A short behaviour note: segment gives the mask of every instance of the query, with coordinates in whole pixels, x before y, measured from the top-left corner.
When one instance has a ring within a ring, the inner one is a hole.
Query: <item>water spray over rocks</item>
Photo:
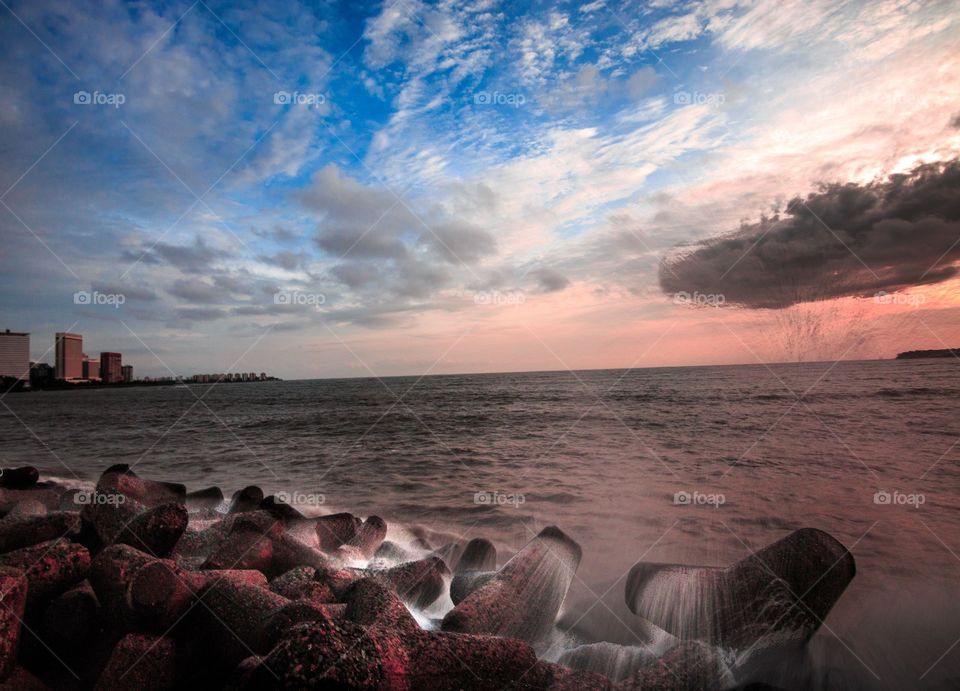
[[[310,517],[255,487],[244,488],[225,501],[219,487],[188,493],[183,485],[141,478],[127,466],[113,466],[103,473],[92,494],[41,480],[27,468],[3,473],[13,484],[0,485],[0,593],[0,688],[172,689],[191,688],[244,690],[310,688],[375,689],[592,689],[605,691],[744,688],[755,679],[744,661],[754,651],[802,645],[812,636],[855,574],[854,559],[841,544],[824,532],[804,528],[724,569],[637,563],[618,596],[649,641],[635,646],[585,638],[578,623],[589,613],[563,615],[563,607],[583,555],[578,542],[556,526],[543,529],[497,570],[498,551],[485,536],[463,542],[417,529],[409,543],[387,538],[392,528],[381,517],[344,513]]]

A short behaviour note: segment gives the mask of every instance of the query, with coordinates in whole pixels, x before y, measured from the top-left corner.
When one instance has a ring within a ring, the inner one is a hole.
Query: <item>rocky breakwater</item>
[[[499,568],[497,549],[484,537],[434,548],[425,534],[405,546],[385,539],[391,527],[377,515],[362,518],[345,513],[310,518],[252,486],[241,490],[228,501],[217,487],[190,493],[181,485],[142,478],[126,466],[114,466],[105,471],[90,493],[39,480],[29,469],[10,474],[16,485],[0,486],[0,688],[131,689],[472,689],[721,689],[738,683],[713,643],[744,645],[753,641],[736,615],[720,629],[695,630],[696,636],[661,634],[671,644],[659,654],[633,655],[631,650],[598,645],[557,629],[556,623],[582,556],[579,544],[557,527],[547,527]],[[834,546],[816,533],[760,553],[792,587],[809,590],[805,603],[819,613],[839,594],[834,586],[812,577],[827,555],[820,555],[808,574],[799,573],[789,553]],[[646,603],[661,596],[657,568],[637,568],[630,578],[627,599],[634,611],[675,629],[672,619]],[[760,575],[748,563],[738,571],[755,586]],[[810,628],[787,616],[791,630]],[[557,654],[557,639],[568,647]]]

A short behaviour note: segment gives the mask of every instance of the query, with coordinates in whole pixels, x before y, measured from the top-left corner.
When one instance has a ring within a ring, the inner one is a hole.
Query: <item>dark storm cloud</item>
[[[662,261],[659,274],[660,286],[668,295],[680,292],[724,295],[726,303],[753,308],[783,308],[799,302],[900,290],[912,286],[939,282],[957,275],[960,256],[960,160],[921,165],[908,174],[895,175],[885,180],[863,185],[853,183],[822,185],[818,192],[790,201],[783,216],[743,225],[738,232],[711,240],[699,247]]]

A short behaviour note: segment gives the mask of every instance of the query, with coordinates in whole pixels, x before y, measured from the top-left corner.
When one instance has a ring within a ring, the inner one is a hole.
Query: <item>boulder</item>
[[[736,649],[754,648],[806,642],[818,628],[854,576],[856,571],[853,557],[842,544],[825,532],[814,529],[801,529],[726,568],[719,568],[639,563],[632,568],[627,578],[626,601],[632,611],[682,639],[693,639]]]
[[[19,549],[0,555],[0,566],[16,568],[23,571],[29,584],[27,598],[28,607],[42,604],[62,593],[85,578],[90,569],[91,561],[90,555],[86,548],[65,539],[58,539]]]
[[[17,515],[9,514],[0,521],[0,552],[5,552],[60,538],[76,536],[80,533],[81,521],[79,513],[60,511],[49,513],[41,506],[44,512]]]
[[[187,528],[189,517],[186,507],[179,503],[166,503],[146,510],[135,517],[120,532],[114,541],[134,546],[158,557],[167,556],[173,549]]]
[[[292,569],[270,581],[269,589],[282,596],[292,600],[306,599],[318,603],[331,603],[336,601],[336,597],[330,585],[317,579],[317,569],[307,566]]]
[[[26,499],[15,504],[6,514],[4,518],[10,518],[30,516],[42,516],[48,512],[48,507],[42,502],[36,499]]]
[[[453,570],[455,574],[480,571],[492,571],[496,570],[497,554],[495,546],[488,540],[484,538],[474,538],[469,541],[463,551]]]
[[[357,548],[364,558],[368,560],[372,557],[384,540],[387,533],[387,524],[383,519],[377,516],[371,516],[366,519],[358,530],[353,538],[349,541],[348,546]]]
[[[496,571],[466,571],[455,574],[452,579],[450,587],[450,596],[453,603],[457,605],[471,593],[495,577]]]
[[[605,642],[600,642],[578,646],[563,653],[558,659],[558,663],[574,670],[580,670],[600,674],[615,682],[621,681],[633,675],[644,666],[656,660],[658,656],[653,648],[621,645]]]
[[[649,663],[615,686],[618,691],[719,691],[733,686],[734,680],[728,668],[715,650],[709,646],[699,641],[685,641],[669,651],[659,658]]]
[[[374,571],[373,575],[377,578],[390,584],[396,591],[402,600],[411,606],[422,609],[427,607],[438,599],[444,591],[446,578],[451,574],[442,559],[436,556],[420,560],[408,562],[380,571]]]
[[[362,521],[358,518],[349,513],[340,513],[317,517],[315,524],[320,549],[325,552],[332,552],[353,540],[362,525]]]
[[[232,514],[258,510],[264,498],[263,490],[256,486],[248,486],[236,492],[232,497],[228,513]]]
[[[2,594],[2,606],[0,606],[0,680],[6,679],[13,673],[16,666],[20,640],[22,619],[24,615],[28,589],[28,582],[23,570],[15,568],[3,567],[0,571],[0,594]]]
[[[185,503],[189,510],[196,511],[203,509],[210,509],[218,507],[224,500],[224,495],[219,487],[214,486],[204,489],[188,492],[185,496]]]
[[[524,676],[537,662],[536,654],[529,645],[519,640],[494,636],[464,635],[439,632],[421,638],[411,654],[406,679],[412,689],[428,688],[443,691],[502,689],[519,683]]]
[[[35,467],[29,466],[23,466],[16,468],[3,468],[0,472],[0,487],[15,489],[26,489],[36,484],[39,479],[39,472]]]
[[[98,635],[102,624],[102,615],[100,603],[89,581],[85,580],[53,599],[44,611],[44,630],[47,636],[60,647],[81,648]]]
[[[541,641],[551,630],[581,558],[581,549],[578,544],[556,527],[547,527],[522,549],[491,578],[472,592],[444,617],[442,627],[445,632],[484,634],[514,637],[530,643]]]
[[[114,691],[128,689],[132,691],[162,691],[175,688],[177,679],[177,659],[175,646],[169,638],[132,633],[123,637],[117,644],[95,686],[95,691]]]

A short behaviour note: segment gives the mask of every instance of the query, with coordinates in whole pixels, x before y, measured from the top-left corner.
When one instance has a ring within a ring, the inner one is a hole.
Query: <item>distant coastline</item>
[[[956,349],[948,349],[921,350],[907,351],[896,354],[896,359],[911,359],[934,358],[940,358],[955,357],[960,358],[960,348]]]

